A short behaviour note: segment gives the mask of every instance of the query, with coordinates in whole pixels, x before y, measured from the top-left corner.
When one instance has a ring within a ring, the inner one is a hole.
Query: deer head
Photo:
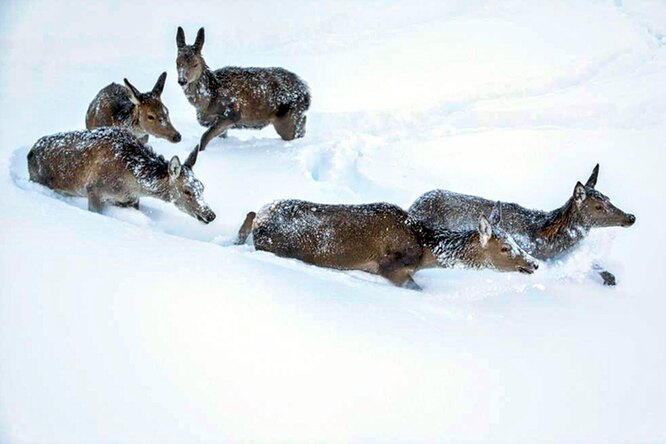
[[[130,101],[135,105],[140,127],[148,133],[156,137],[166,139],[174,143],[181,141],[181,135],[173,126],[170,120],[168,110],[161,100],[161,96],[164,86],[167,74],[163,72],[158,79],[152,90],[146,93],[140,93],[125,77],[124,81]]]
[[[195,176],[192,169],[197,160],[198,152],[198,147],[197,145],[182,165],[177,155],[168,162],[168,187],[171,199],[170,199],[180,210],[201,221],[207,224],[211,222],[215,219],[216,215],[203,199],[204,186]]]
[[[573,197],[574,208],[580,216],[585,226],[590,228],[597,227],[606,227],[617,226],[628,227],[634,224],[636,219],[634,215],[626,213],[613,205],[608,197],[595,189],[598,177],[599,169],[598,163],[593,170],[591,175],[584,185],[579,181],[574,188]]]
[[[177,47],[177,56],[176,61],[178,76],[178,83],[184,87],[193,82],[199,79],[204,71],[206,64],[201,54],[201,50],[205,39],[204,28],[199,29],[197,36],[193,45],[187,45],[185,42],[185,35],[182,27],[178,27],[176,39]]]
[[[509,234],[499,227],[501,220],[501,203],[497,202],[494,207],[489,218],[482,215],[479,219],[477,230],[478,232],[478,237],[472,237],[470,247],[477,262],[489,268],[501,271],[517,271],[522,273],[531,274],[538,268],[538,262],[519,246]]]

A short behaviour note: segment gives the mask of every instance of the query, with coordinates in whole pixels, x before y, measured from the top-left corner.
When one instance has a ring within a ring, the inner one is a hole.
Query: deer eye
[[[191,190],[188,189],[184,189],[186,190],[183,190],[183,194],[187,196],[192,196],[193,194]]]
[[[509,253],[510,251],[510,247],[509,247],[505,245],[506,246],[502,246],[501,251],[503,253]]]
[[[598,211],[602,211],[604,209],[603,205],[596,205],[595,208]]]
[[[148,119],[151,120],[155,120],[155,116],[151,115],[148,115]]]

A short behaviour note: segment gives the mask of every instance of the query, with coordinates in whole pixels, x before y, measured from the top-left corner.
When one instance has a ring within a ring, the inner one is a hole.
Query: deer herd
[[[552,211],[531,210],[513,203],[504,203],[438,189],[422,194],[407,211],[393,204],[331,205],[288,199],[271,202],[256,212],[249,212],[239,231],[237,243],[243,245],[251,234],[256,249],[323,267],[347,270],[361,270],[382,276],[397,286],[419,290],[412,276],[420,269],[434,267],[488,268],[493,270],[531,274],[538,269],[538,262],[560,257],[569,252],[595,227],[632,226],[636,217],[619,210],[596,187],[599,169],[597,164],[585,184],[578,181],[563,206]],[[183,29],[179,27],[176,34],[178,83],[196,112],[198,121],[206,130],[184,163],[176,155],[168,161],[146,144],[151,135],[177,144],[182,136],[171,123],[168,110],[161,100],[167,74],[163,72],[150,92],[142,93],[125,78],[124,85],[113,83],[103,88],[89,105],[85,119],[87,130],[60,133],[39,138],[27,155],[30,180],[64,194],[87,198],[89,210],[99,212],[107,205],[138,207],[140,198],[146,196],[173,203],[180,210],[206,224],[217,217],[203,199],[204,186],[193,172],[198,156],[214,137],[226,137],[226,130],[234,128],[263,128],[271,123],[283,141],[304,137],[310,94],[307,84],[295,74],[282,68],[226,67],[211,71],[202,55],[204,28],[200,29],[193,44],[187,46]],[[594,267],[606,285],[615,285],[615,275],[599,266]]]

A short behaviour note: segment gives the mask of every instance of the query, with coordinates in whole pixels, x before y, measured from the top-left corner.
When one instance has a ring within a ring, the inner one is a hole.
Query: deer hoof
[[[615,286],[616,284],[616,280],[615,276],[611,273],[607,271],[604,271],[599,273],[603,280],[604,285],[611,286]]]

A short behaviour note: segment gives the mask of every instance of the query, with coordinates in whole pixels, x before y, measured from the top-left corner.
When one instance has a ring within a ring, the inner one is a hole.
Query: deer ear
[[[179,156],[173,156],[169,162],[168,166],[168,170],[170,179],[175,179],[179,177],[181,173],[182,169],[181,163],[178,157]]]
[[[491,224],[496,226],[500,224],[502,219],[502,213],[501,202],[497,201],[492,210],[489,219],[488,219]]]
[[[165,81],[167,76],[167,72],[163,72],[158,79],[152,90],[152,94],[158,97],[160,97],[163,91],[165,85]]]
[[[577,183],[575,187],[573,195],[574,201],[577,207],[580,207],[587,196],[587,194],[585,190],[585,187],[581,182],[577,182]]]
[[[177,48],[181,48],[185,46],[185,36],[183,28],[179,26],[177,32],[176,38]]]
[[[205,38],[204,27],[200,28],[197,34],[196,39],[193,46],[194,46],[197,51],[201,51]]]
[[[140,98],[141,94],[140,93],[125,77],[124,80],[125,85],[128,90],[128,95],[130,100],[133,104],[137,105],[141,102]]]
[[[478,230],[480,235],[480,240],[481,246],[485,248],[488,242],[492,236],[492,228],[491,224],[486,217],[482,215],[479,220]]]
[[[594,168],[592,173],[585,185],[587,187],[594,188],[596,185],[598,177],[599,169],[599,164],[597,164]]]
[[[199,145],[196,145],[194,149],[189,155],[184,164],[186,166],[192,169],[197,159],[199,151]]]

